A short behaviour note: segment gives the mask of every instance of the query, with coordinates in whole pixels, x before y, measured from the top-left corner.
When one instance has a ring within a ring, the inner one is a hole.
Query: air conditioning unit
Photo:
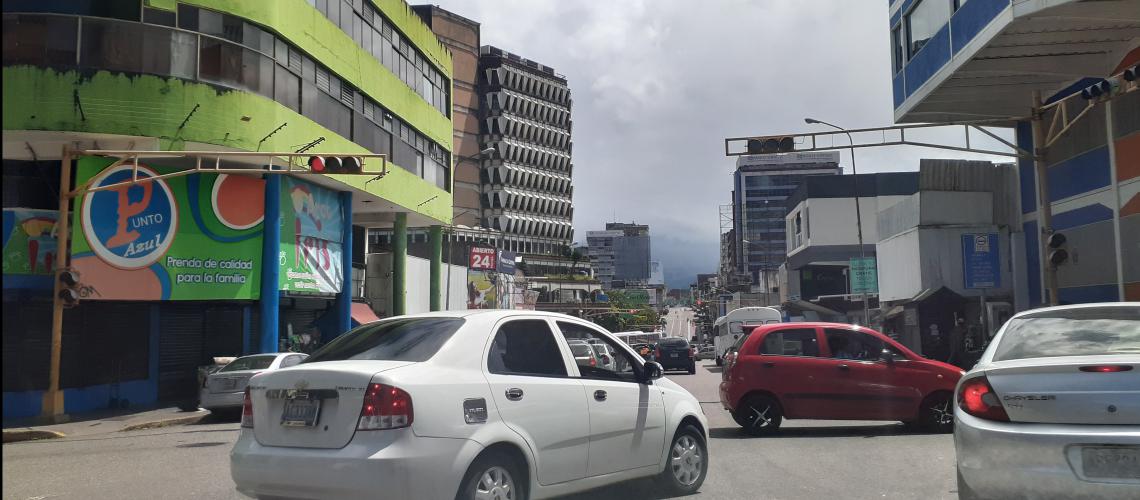
[[[1011,318],[1014,313],[1012,304],[1005,302],[988,302],[986,305],[986,311],[987,323],[989,327],[987,334],[987,338],[992,338],[995,333]]]

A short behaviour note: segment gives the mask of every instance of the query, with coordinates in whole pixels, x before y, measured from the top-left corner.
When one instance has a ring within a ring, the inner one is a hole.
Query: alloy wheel
[[[684,435],[675,441],[671,451],[670,465],[675,479],[683,486],[689,486],[693,484],[699,479],[702,472],[704,458],[697,442],[692,436]]]
[[[515,500],[517,488],[511,475],[505,468],[498,466],[493,466],[483,472],[476,486],[475,495],[475,500]]]

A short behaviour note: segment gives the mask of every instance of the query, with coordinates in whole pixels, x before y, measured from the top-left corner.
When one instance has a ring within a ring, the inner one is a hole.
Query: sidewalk
[[[19,426],[17,422],[10,426],[6,422],[3,431],[3,444],[22,441],[68,437],[87,436],[117,432],[130,431],[193,424],[198,422],[210,414],[207,410],[188,412],[182,411],[177,408],[163,408],[159,409],[94,413],[82,415],[69,422],[49,425]]]

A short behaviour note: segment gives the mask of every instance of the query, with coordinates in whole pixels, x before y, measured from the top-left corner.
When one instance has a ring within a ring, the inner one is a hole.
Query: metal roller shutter
[[[197,368],[204,360],[203,352],[204,308],[202,304],[178,304],[169,302],[162,304],[160,312],[158,397],[160,401],[173,402],[188,400],[196,396],[197,386]]]

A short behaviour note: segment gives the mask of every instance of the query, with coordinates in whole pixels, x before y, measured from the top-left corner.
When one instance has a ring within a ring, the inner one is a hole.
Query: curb
[[[10,443],[35,440],[55,439],[65,437],[64,433],[53,431],[29,429],[23,429],[19,430],[3,430],[3,443]]]
[[[125,432],[160,428],[183,425],[188,425],[197,423],[209,415],[209,412],[202,412],[198,414],[182,417],[177,417],[161,420],[145,422],[125,426],[120,432]]]

